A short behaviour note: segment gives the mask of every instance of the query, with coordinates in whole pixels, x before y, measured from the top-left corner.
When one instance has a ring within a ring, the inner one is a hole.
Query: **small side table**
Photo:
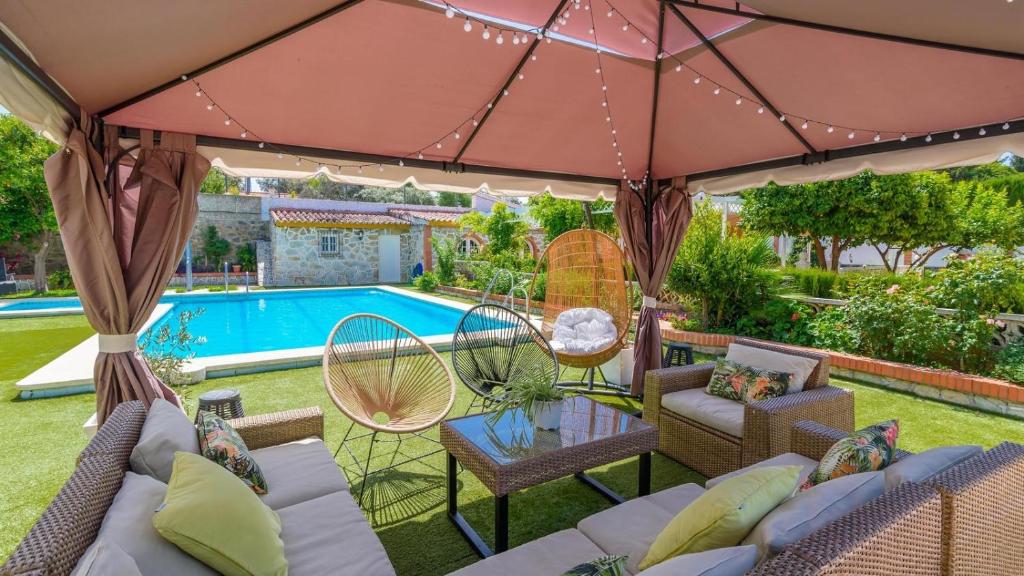
[[[662,368],[667,368],[671,366],[678,366],[683,364],[684,360],[686,365],[692,365],[694,362],[692,345],[674,342],[668,344],[668,348],[662,362]]]
[[[203,411],[211,412],[225,419],[242,418],[244,414],[240,392],[233,389],[222,389],[207,392],[199,396],[198,406],[196,414],[196,420],[198,421],[199,413]]]

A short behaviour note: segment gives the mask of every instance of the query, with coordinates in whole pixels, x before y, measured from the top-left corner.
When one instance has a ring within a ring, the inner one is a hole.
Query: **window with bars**
[[[322,255],[337,255],[339,251],[338,248],[338,235],[335,233],[321,233],[319,240],[319,253]]]

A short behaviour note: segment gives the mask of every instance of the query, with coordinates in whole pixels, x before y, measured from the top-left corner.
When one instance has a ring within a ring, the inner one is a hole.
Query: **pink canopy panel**
[[[820,163],[854,155],[868,158],[928,144],[937,148],[932,166],[964,161],[945,147],[956,140],[991,139],[990,153],[1019,149],[1024,103],[1024,3],[1001,0],[868,0],[854,4],[803,0],[752,0],[740,5],[722,0],[403,0],[313,0],[286,2],[236,0],[147,3],[117,0],[86,7],[72,0],[55,0],[47,3],[0,3],[0,21],[35,60],[79,104],[108,123],[128,127],[198,134],[201,152],[213,151],[214,163],[238,173],[308,174],[321,169],[338,178],[357,178],[362,170],[386,166],[389,180],[398,182],[422,169],[575,179],[610,197],[619,179],[686,177],[690,185],[715,182],[738,167],[746,171],[799,167],[810,177],[831,177]],[[509,186],[518,193],[536,188]],[[929,162],[918,154],[915,167]]]

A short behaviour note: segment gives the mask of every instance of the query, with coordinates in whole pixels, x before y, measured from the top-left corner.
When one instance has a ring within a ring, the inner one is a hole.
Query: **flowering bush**
[[[661,319],[669,322],[672,327],[677,330],[690,331],[701,331],[701,323],[697,320],[689,317],[687,313],[680,314],[668,312],[660,312],[658,316]]]
[[[996,363],[992,372],[993,376],[1014,382],[1020,384],[1024,384],[1024,337],[1018,337],[1007,344],[999,353],[996,359]]]

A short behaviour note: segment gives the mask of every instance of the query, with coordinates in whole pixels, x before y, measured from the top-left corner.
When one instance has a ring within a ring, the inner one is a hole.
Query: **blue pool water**
[[[192,335],[205,337],[207,342],[194,348],[196,357],[200,357],[321,346],[336,323],[345,316],[357,313],[375,313],[391,319],[421,337],[453,333],[463,314],[461,310],[374,288],[287,291],[261,291],[248,294],[214,294],[198,296],[171,295],[162,298],[161,303],[174,303],[175,307],[152,326],[153,331],[170,322],[172,332],[178,328],[180,310],[204,308],[204,312],[189,323],[189,331]]]
[[[81,308],[81,303],[77,297],[71,297],[67,298],[39,299],[29,299],[21,300],[5,304],[0,301],[0,311],[46,310],[64,308]]]

